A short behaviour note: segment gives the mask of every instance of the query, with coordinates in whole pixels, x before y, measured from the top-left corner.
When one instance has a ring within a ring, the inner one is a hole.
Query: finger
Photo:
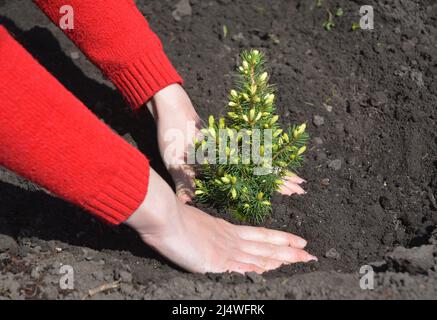
[[[242,251],[237,254],[236,259],[241,262],[249,264],[253,264],[267,271],[279,268],[282,265],[286,263],[286,262],[261,256],[257,255],[249,254],[245,252]]]
[[[279,193],[283,195],[289,196],[293,194],[293,192],[284,184],[286,183],[282,184],[278,190]]]
[[[191,202],[194,196],[194,192],[191,190],[187,190],[183,188],[177,188],[176,191],[176,195],[182,203],[184,203]]]
[[[177,194],[178,199],[184,204],[189,203],[187,202],[191,202],[193,197],[189,195],[184,193],[179,193],[181,194]]]
[[[180,200],[184,203],[191,201],[194,196],[195,187],[194,180],[195,175],[194,174],[194,170],[189,166],[180,166],[177,168],[173,168],[169,171],[175,183],[176,189],[176,194]]]
[[[261,268],[254,264],[246,263],[235,261],[230,261],[224,271],[232,272],[236,272],[242,274],[244,274],[248,272],[255,272],[259,274],[261,274],[265,272],[265,270]]]
[[[296,184],[300,184],[307,181],[305,181],[305,180],[296,175],[294,176],[286,176],[285,178],[286,180]]]
[[[190,186],[191,187],[187,187],[184,185],[178,185],[176,188],[176,194],[179,199],[184,203],[192,201],[192,200],[194,196],[194,192],[195,188]]]
[[[287,181],[285,181],[283,185],[282,184],[279,190],[280,193],[285,195],[298,194],[305,194],[306,192],[305,190],[298,185],[294,183]]]
[[[249,241],[241,242],[241,249],[247,253],[252,255],[256,255],[279,261],[282,261],[286,263],[293,263],[302,262],[317,261],[316,257],[301,249],[294,248],[290,247],[268,244],[260,242]]]
[[[236,226],[237,232],[241,239],[252,241],[265,242],[272,244],[285,246],[289,246],[297,248],[304,248],[308,242],[302,238],[292,234],[286,232],[273,230],[264,228],[253,227],[243,226]]]
[[[188,194],[186,195],[193,196],[194,194],[195,187],[194,180],[194,179],[187,176],[176,176],[178,177],[174,177],[176,188],[176,193],[179,195]]]
[[[307,192],[304,189],[297,184],[289,181],[286,181],[284,185],[294,193],[300,194],[304,194]]]

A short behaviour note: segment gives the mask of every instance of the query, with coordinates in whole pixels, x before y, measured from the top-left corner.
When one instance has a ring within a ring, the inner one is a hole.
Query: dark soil
[[[289,198],[277,196],[274,200],[274,214],[264,225],[301,235],[309,241],[308,250],[319,257],[319,263],[289,266],[262,276],[229,274],[213,275],[192,275],[179,270],[152,252],[127,228],[110,228],[71,205],[49,195],[41,189],[5,170],[0,170],[0,298],[84,298],[88,290],[120,279],[118,288],[97,294],[91,298],[275,298],[298,299],[333,298],[437,298],[437,0],[354,1],[323,1],[333,12],[338,4],[344,9],[344,16],[336,19],[336,26],[330,33],[322,28],[328,14],[309,0],[279,1],[210,1],[190,0],[192,12],[175,20],[172,14],[177,1],[135,1],[162,40],[171,59],[185,79],[185,86],[202,117],[223,113],[239,53],[242,49],[258,48],[265,52],[269,60],[273,82],[277,84],[279,110],[284,124],[308,122],[312,140],[305,167],[298,173],[308,180],[306,196]],[[126,112],[122,99],[66,37],[39,12],[29,0],[2,0],[0,4],[0,19],[24,46],[69,89],[115,130],[149,156],[155,169],[163,172],[154,140],[154,127],[148,114],[132,115]],[[359,22],[359,7],[369,3],[375,8],[375,31],[351,30],[352,22]],[[75,290],[59,289],[59,269],[61,264],[71,265],[75,272]],[[359,285],[361,265],[374,264],[376,273],[374,290],[362,290]],[[228,30],[227,36],[222,35],[224,24]]]

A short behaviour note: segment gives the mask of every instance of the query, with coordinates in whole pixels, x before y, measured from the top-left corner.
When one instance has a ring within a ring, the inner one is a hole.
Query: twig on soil
[[[121,281],[119,280],[116,281],[111,283],[106,283],[99,286],[93,289],[88,290],[88,294],[83,297],[82,300],[84,300],[93,296],[99,293],[101,293],[109,290],[118,288]]]

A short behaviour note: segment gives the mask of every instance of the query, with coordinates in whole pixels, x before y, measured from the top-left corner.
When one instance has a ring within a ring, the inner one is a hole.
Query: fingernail
[[[303,248],[306,247],[307,243],[307,241],[301,238],[297,240],[299,246]]]
[[[316,261],[317,263],[318,259],[316,256],[310,255],[310,257],[309,261]]]

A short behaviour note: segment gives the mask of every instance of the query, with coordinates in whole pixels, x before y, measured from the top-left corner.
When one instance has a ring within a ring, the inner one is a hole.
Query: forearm
[[[173,83],[182,83],[182,80],[166,56],[159,38],[152,32],[146,20],[138,10],[133,0],[96,0],[90,1],[72,0],[67,3],[74,9],[74,29],[63,30],[65,33],[114,84],[121,92],[133,108],[138,108],[146,102],[158,91]],[[62,0],[33,0],[58,27],[62,15],[59,10],[66,2]]]
[[[117,224],[126,220],[138,207],[143,201],[147,191],[148,183],[149,167],[147,159],[139,152],[122,139],[96,117],[78,100],[39,64],[0,26],[0,164],[44,187],[51,192],[84,208],[111,223]]]
[[[147,235],[153,237],[154,234],[161,233],[162,229],[166,227],[169,223],[173,224],[177,224],[179,219],[180,219],[177,199],[173,191],[167,183],[151,168],[149,178],[149,186],[146,199],[130,217],[126,220],[126,224],[136,230],[141,235]]]

